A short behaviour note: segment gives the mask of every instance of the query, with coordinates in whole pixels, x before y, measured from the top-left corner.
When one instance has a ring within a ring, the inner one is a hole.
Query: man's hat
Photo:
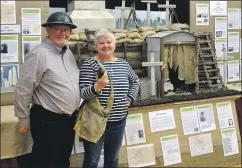
[[[72,20],[69,15],[65,14],[67,13],[60,12],[56,12],[52,14],[48,17],[48,18],[46,22],[47,23],[42,24],[42,27],[46,27],[50,25],[66,25],[70,26],[71,29],[73,29],[77,28],[77,26],[73,24]]]

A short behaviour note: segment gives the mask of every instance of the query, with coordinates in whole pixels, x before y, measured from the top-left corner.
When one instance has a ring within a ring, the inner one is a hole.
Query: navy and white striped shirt
[[[112,109],[109,117],[109,121],[119,121],[127,115],[128,104],[128,100],[133,101],[136,97],[139,89],[140,83],[138,77],[134,72],[128,63],[128,62],[122,59],[118,58],[118,60],[114,62],[102,62],[107,71],[109,76],[113,82],[114,94],[114,101]],[[94,86],[97,83],[96,78],[96,74],[100,67],[92,58],[87,58],[83,63],[80,70],[80,78],[79,82],[81,97],[86,100],[97,97],[99,99],[100,103],[103,107],[107,107],[107,100],[110,94],[111,86],[110,88],[110,83],[105,87],[102,90],[98,95],[95,91]]]

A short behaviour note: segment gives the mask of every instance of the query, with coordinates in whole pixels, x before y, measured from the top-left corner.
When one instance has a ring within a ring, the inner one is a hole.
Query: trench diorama
[[[238,91],[228,89],[224,84],[221,74],[216,61],[216,55],[213,34],[208,32],[194,33],[189,33],[189,26],[186,24],[175,23],[168,26],[145,27],[133,29],[117,29],[111,30],[115,35],[117,44],[116,45],[115,56],[126,60],[138,76],[141,84],[137,99],[131,106],[147,106],[159,104],[203,99],[240,94]],[[95,56],[96,52],[94,44],[94,34],[97,29],[85,29],[83,30],[77,30],[72,32],[71,39],[69,43],[70,48],[74,54],[78,65],[80,67],[85,59]],[[144,66],[144,63],[150,63],[149,66]],[[163,65],[154,65],[159,62]],[[154,66],[154,69],[152,73],[152,66]],[[153,56],[153,61],[150,57]],[[152,77],[154,81],[152,84]]]

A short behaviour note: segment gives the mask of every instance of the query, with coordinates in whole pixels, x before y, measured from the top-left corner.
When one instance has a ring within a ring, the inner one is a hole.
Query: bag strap
[[[114,94],[113,83],[110,76],[108,74],[108,78],[110,82],[111,87],[111,91],[109,97],[107,101],[107,108],[105,110],[106,112],[110,112],[111,109],[114,101]],[[96,59],[94,59],[98,64],[103,71],[106,71],[106,69],[103,65],[98,58]]]

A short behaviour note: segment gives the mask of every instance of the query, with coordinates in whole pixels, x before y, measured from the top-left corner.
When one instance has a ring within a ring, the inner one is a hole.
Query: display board
[[[216,51],[218,66],[220,69],[221,74],[223,74],[224,68],[228,67],[227,73],[228,83],[241,82],[242,78],[242,74],[241,69],[242,66],[241,61],[242,57],[241,56],[241,1],[196,1],[190,0],[190,32],[212,32],[213,34]],[[223,66],[225,60],[222,58],[224,49],[227,50],[224,52],[228,55],[227,65]]]
[[[35,45],[40,44],[45,37],[46,36],[45,29],[41,28],[41,23],[45,22],[49,14],[49,1],[1,1],[1,106],[6,105],[12,105],[14,100],[14,93],[13,93],[16,82],[18,80],[19,72],[20,71],[24,61],[24,55],[30,51]]]
[[[125,140],[121,149],[120,156],[120,167],[129,167],[133,166],[140,167],[146,166],[151,167],[161,167],[165,166],[174,167],[195,167],[199,166],[206,167],[220,167],[236,165],[241,163],[241,139],[238,126],[236,111],[234,102],[235,96],[228,98],[220,98],[189,102],[166,105],[161,105],[138,108],[133,108],[129,109],[129,114],[127,118]]]

